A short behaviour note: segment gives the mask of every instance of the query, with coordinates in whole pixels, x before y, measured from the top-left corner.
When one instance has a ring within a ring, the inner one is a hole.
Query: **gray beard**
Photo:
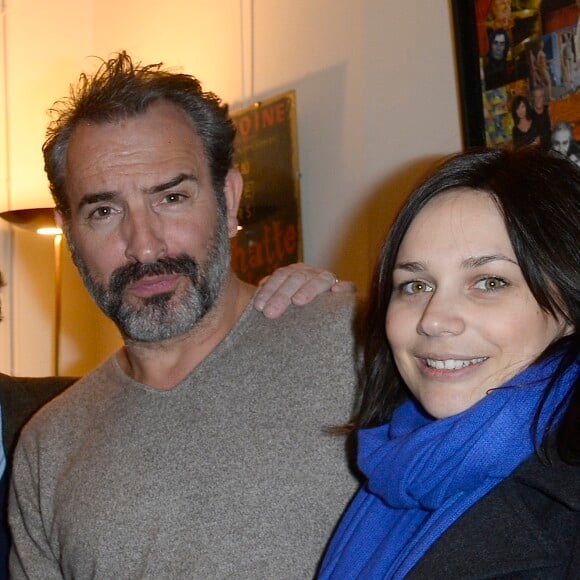
[[[190,256],[182,254],[174,258],[165,258],[151,264],[136,263],[120,267],[114,271],[107,286],[102,285],[94,280],[84,260],[80,255],[67,228],[67,239],[74,263],[77,267],[87,289],[98,306],[117,326],[123,335],[132,341],[154,343],[180,336],[189,332],[200,322],[213,306],[221,293],[230,268],[230,249],[226,217],[219,212],[215,234],[209,243],[209,249],[205,264],[202,266]],[[175,273],[185,275],[190,283],[181,297],[177,299],[174,292],[160,294],[144,300],[140,307],[123,302],[123,291],[128,284],[147,276],[169,274]]]

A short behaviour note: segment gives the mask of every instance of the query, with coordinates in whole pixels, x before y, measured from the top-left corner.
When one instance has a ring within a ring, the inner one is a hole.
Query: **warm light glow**
[[[243,230],[243,226],[239,225],[237,227],[237,231],[241,231]]]
[[[61,228],[57,227],[43,227],[38,229],[37,228],[36,233],[42,235],[59,235],[63,233]]]

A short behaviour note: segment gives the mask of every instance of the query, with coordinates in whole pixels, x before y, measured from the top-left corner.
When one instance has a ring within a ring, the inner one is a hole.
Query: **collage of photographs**
[[[580,164],[580,0],[476,0],[476,11],[479,57],[485,124],[485,136],[487,146],[511,145],[515,148],[531,144],[538,144],[558,151]]]

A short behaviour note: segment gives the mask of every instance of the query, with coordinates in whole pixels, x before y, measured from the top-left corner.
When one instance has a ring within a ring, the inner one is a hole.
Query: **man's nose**
[[[165,240],[164,229],[160,219],[153,212],[144,211],[126,216],[123,224],[126,242],[125,255],[129,260],[144,263],[153,263],[159,259],[167,256],[167,245]]]

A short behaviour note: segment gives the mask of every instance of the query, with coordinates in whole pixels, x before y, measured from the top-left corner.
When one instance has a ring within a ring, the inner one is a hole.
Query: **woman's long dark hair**
[[[398,252],[404,236],[415,217],[433,198],[452,189],[469,188],[489,193],[497,204],[504,218],[509,237],[524,277],[539,306],[552,316],[559,316],[574,329],[574,333],[552,345],[542,356],[557,349],[566,352],[553,383],[576,361],[579,353],[578,331],[580,320],[580,247],[578,240],[580,217],[580,169],[560,154],[529,147],[515,151],[500,149],[471,151],[447,159],[414,191],[401,210],[383,246],[374,277],[366,320],[364,354],[365,377],[360,409],[355,423],[356,427],[376,426],[389,421],[396,406],[410,395],[398,372],[385,335],[385,319],[393,287],[392,276]],[[572,402],[568,402],[568,411],[560,429],[561,454],[566,455],[577,441],[572,439],[579,434],[578,392],[580,388],[576,383]]]
[[[517,110],[520,104],[523,102],[526,110],[526,119],[529,120],[532,118],[532,107],[530,103],[526,97],[522,95],[516,95],[512,101],[511,110],[512,117],[515,125],[517,125],[520,120],[517,114]]]

